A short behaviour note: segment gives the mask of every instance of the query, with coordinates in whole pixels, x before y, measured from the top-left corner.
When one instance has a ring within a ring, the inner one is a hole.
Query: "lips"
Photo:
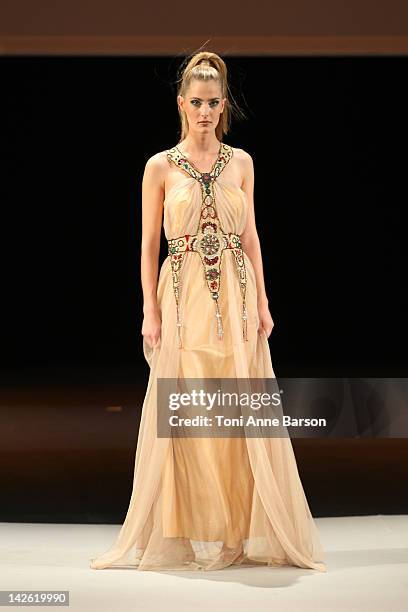
[[[202,124],[206,124],[211,122],[209,121],[201,121],[198,123]]]

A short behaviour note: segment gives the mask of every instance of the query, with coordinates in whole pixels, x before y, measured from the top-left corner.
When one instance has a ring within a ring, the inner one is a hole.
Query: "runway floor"
[[[89,568],[89,559],[103,552],[110,546],[119,530],[119,525],[0,523],[0,590],[69,590],[70,610],[86,612],[145,610],[165,612],[207,610],[215,612],[228,610],[290,612],[318,611],[365,612],[400,612],[408,610],[408,516],[394,515],[376,515],[335,518],[316,518],[326,556],[327,573],[291,567],[280,568],[234,567],[212,572],[141,572],[131,569],[117,569],[93,570]],[[18,611],[24,606],[12,606]]]

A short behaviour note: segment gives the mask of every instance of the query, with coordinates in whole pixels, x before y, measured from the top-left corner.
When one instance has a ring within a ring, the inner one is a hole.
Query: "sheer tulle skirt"
[[[99,569],[117,566],[146,570],[205,570],[220,569],[232,564],[243,564],[276,566],[289,565],[326,571],[320,539],[302,487],[290,438],[161,438],[157,437],[157,378],[275,378],[266,334],[258,332],[257,295],[254,271],[249,258],[245,255],[247,278],[248,342],[243,342],[241,311],[242,299],[232,252],[227,250],[223,253],[221,290],[219,303],[223,318],[224,338],[220,341],[217,336],[215,306],[205,282],[200,259],[197,253],[188,253],[184,261],[180,293],[183,349],[178,348],[175,300],[172,285],[169,258],[161,266],[158,287],[158,299],[162,320],[161,339],[153,350],[143,341],[144,355],[151,369],[143,407],[135,460],[133,489],[126,517],[114,544],[101,555],[91,559],[91,568]]]

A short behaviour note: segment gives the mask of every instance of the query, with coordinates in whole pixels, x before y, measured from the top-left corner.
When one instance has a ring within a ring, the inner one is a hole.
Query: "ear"
[[[182,110],[183,108],[184,101],[182,96],[180,95],[177,96],[177,101],[178,105]]]

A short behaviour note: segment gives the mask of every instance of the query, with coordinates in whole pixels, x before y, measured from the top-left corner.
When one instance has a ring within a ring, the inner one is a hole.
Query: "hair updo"
[[[207,81],[212,79],[219,83],[221,88],[221,97],[226,98],[224,108],[215,131],[217,137],[219,141],[223,141],[223,136],[228,133],[230,128],[232,115],[236,115],[239,118],[245,116],[233,99],[228,84],[228,76],[226,64],[222,58],[217,54],[213,52],[201,51],[186,59],[186,63],[185,67],[181,66],[179,70],[181,74],[178,82],[177,95],[185,96],[192,80],[198,80]],[[183,140],[188,134],[188,121],[185,113],[178,104],[178,111],[180,119],[180,137],[179,142]]]

